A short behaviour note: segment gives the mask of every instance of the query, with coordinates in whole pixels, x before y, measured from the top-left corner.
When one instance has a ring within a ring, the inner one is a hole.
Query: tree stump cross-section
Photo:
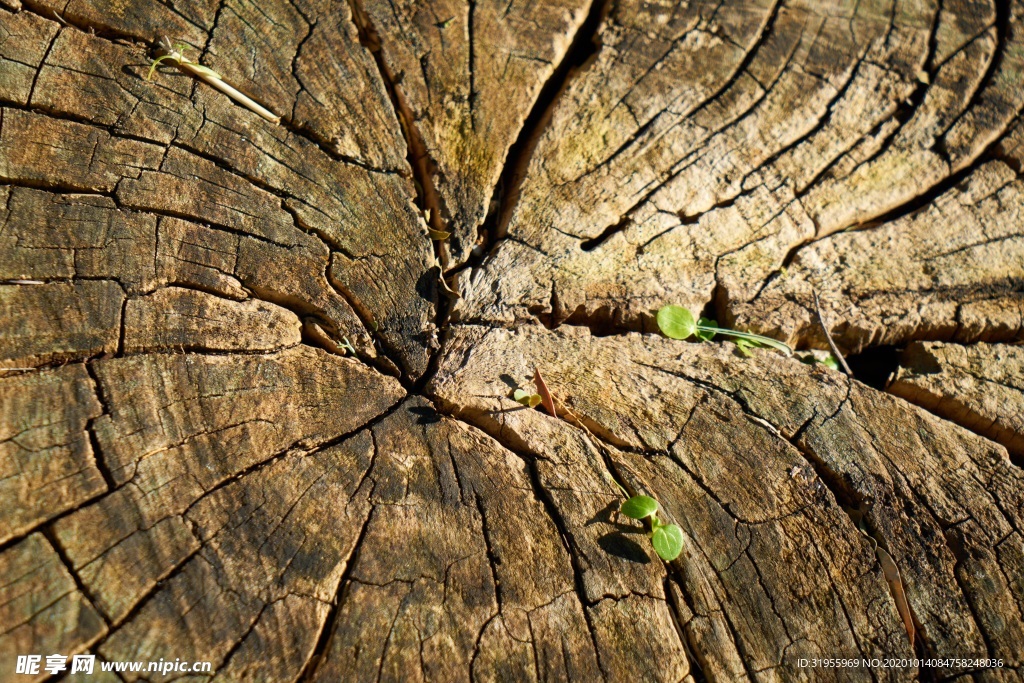
[[[0,681],[460,681],[1020,681],[1024,676],[1024,6],[1022,0],[553,0],[547,3],[353,0],[0,1]],[[772,351],[660,336],[654,314],[669,303],[807,351],[839,346],[854,376]],[[166,61],[146,78],[163,35],[281,119],[270,122]],[[662,520],[680,526],[683,552],[667,563],[653,549],[646,525],[618,513],[626,494],[655,497]],[[45,670],[51,655],[95,655],[95,673]],[[559,415],[514,401],[516,389],[535,393],[540,370]],[[37,671],[18,671],[30,654],[42,656]],[[181,664],[170,673],[148,670],[150,662]]]

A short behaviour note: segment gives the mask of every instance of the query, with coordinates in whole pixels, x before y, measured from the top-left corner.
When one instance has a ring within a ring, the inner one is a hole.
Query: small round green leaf
[[[825,366],[838,371],[839,369],[839,364],[835,356],[830,354],[820,362]]]
[[[641,520],[657,512],[658,504],[656,500],[649,496],[641,495],[632,497],[623,503],[620,509],[621,513],[631,518]]]
[[[537,394],[532,394],[529,392],[522,389],[516,389],[513,395],[514,400],[523,405],[532,408],[534,408],[541,403],[541,397]]]
[[[679,527],[673,523],[668,525],[660,526],[654,530],[651,540],[656,551],[661,558],[666,561],[671,561],[677,558],[682,551],[683,541],[683,536]]]
[[[660,330],[669,338],[682,340],[691,337],[696,331],[696,323],[690,311],[680,306],[674,305],[668,305],[661,308],[657,314],[657,322]]]

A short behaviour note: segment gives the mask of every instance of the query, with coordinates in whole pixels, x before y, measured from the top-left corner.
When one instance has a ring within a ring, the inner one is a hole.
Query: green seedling
[[[681,553],[683,544],[683,535],[681,530],[676,524],[663,524],[657,515],[659,504],[654,498],[644,495],[630,497],[624,486],[608,473],[607,478],[628,499],[620,506],[620,512],[631,519],[642,520],[647,519],[651,522],[649,536],[656,552],[665,561],[669,562],[677,558]],[[516,389],[513,394],[513,398],[524,406],[535,408],[541,404],[552,417],[559,417],[554,398],[537,367],[532,381],[537,389],[537,393],[532,393],[522,389]],[[582,419],[564,405],[562,418],[582,429],[592,437],[595,437]]]
[[[341,343],[339,344],[339,348],[343,349],[353,356],[357,356],[356,350],[347,337],[342,337]]]
[[[161,50],[166,51],[165,54],[160,55],[152,61],[146,77],[146,81],[153,81],[158,66],[166,60],[175,61],[175,54],[181,55],[192,46],[183,42],[179,42],[172,45],[168,45],[165,38],[161,43]],[[208,71],[219,79],[219,75],[205,67],[200,67]]]
[[[276,124],[280,123],[280,117],[276,115],[230,85],[224,82],[221,75],[213,70],[190,60],[182,54],[188,46],[182,43],[172,45],[165,36],[161,41],[160,48],[161,54],[152,61],[146,80],[152,80],[157,67],[162,63],[166,61],[181,70],[201,80],[226,95],[231,99],[269,121]]]
[[[554,399],[538,369],[535,369],[535,374],[533,378],[533,382],[538,390],[537,393],[532,393],[522,389],[516,389],[513,394],[513,398],[521,404],[530,408],[535,408],[539,405],[543,405],[546,412],[553,417],[558,417],[557,410]]]
[[[654,498],[644,495],[629,497],[620,508],[620,512],[626,516],[638,520],[649,519],[651,526],[649,535],[653,546],[658,555],[665,561],[669,562],[677,558],[681,554],[683,543],[683,537],[681,529],[676,524],[663,524],[657,516],[659,505]]]
[[[542,397],[538,394],[529,392],[522,389],[516,389],[513,395],[514,400],[521,404],[530,408],[535,408],[542,403]]]
[[[669,338],[683,340],[694,336],[703,341],[710,340],[715,334],[732,338],[741,353],[749,355],[749,348],[760,347],[773,348],[782,351],[788,356],[792,356],[793,352],[791,346],[770,337],[718,327],[714,321],[703,318],[697,321],[688,309],[675,305],[666,305],[657,312],[657,323],[662,333]]]

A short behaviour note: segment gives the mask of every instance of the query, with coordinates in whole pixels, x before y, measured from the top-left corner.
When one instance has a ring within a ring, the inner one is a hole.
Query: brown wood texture
[[[1024,10],[1022,0],[553,0],[549,2],[322,0],[0,0],[0,681],[35,679],[14,674],[17,655],[94,653],[100,662],[210,661],[212,672],[165,677],[143,671],[63,676],[66,681],[923,681],[1024,679]],[[658,334],[654,313],[668,303],[811,350],[827,349],[813,295],[855,376],[758,348],[747,358],[730,343],[673,341]],[[163,35],[282,119],[278,126],[166,63],[151,82],[145,78]],[[618,513],[624,493],[652,495],[684,535],[682,555],[667,563],[654,552],[643,525]],[[806,668],[800,659],[908,659],[898,667]],[[513,401],[517,388],[536,393],[542,375],[560,415]],[[911,611],[913,644],[897,606],[902,592]],[[890,555],[902,578],[894,585],[878,557]]]

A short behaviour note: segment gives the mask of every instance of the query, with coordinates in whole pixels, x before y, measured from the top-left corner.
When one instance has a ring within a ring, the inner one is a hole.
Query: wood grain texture
[[[370,504],[359,548],[340,591],[337,615],[313,680],[366,679],[378,676],[393,680],[458,680],[470,676],[489,680],[546,678],[591,680],[602,676],[580,595],[575,591],[571,561],[556,526],[531,485],[528,464],[479,431],[439,414],[423,399],[414,399],[372,429],[375,457],[362,497]]]
[[[238,302],[187,289],[168,287],[148,296],[132,300],[125,306],[125,352],[178,348],[203,349],[222,351],[268,351],[296,345],[301,341],[301,324],[298,318],[286,309],[258,300]]]
[[[566,56],[575,35],[591,8],[591,0],[561,0],[541,3],[484,1],[416,3],[369,0],[356,3],[362,30],[380,51],[382,62],[402,104],[405,125],[420,143],[410,150],[424,168],[420,178],[439,223],[453,234],[448,243],[454,263],[464,262],[480,239],[478,233],[487,216],[498,209],[491,203],[508,151],[516,140],[545,83]]]
[[[208,661],[213,671],[175,673],[183,681],[710,681],[1018,681],[1024,678],[1024,489],[1020,360],[1024,329],[1024,2],[1017,0],[486,1],[272,0],[0,0],[0,597],[0,682],[12,678],[17,655],[94,653],[100,662]],[[759,348],[746,358],[728,341],[689,343],[657,335],[655,312],[666,303],[818,353],[827,346],[813,303],[818,293],[831,335],[856,371],[855,377]],[[282,119],[276,126],[166,62],[147,80],[157,40],[164,35]],[[653,550],[648,526],[618,512],[627,495],[650,494],[685,539],[680,557],[666,563]],[[801,668],[800,659],[837,658],[940,660],[900,667]],[[513,400],[542,376],[559,414]],[[151,671],[99,672],[63,680],[155,681]],[[898,608],[901,586],[910,612],[914,644]],[[1000,668],[957,663],[956,658],[1002,660]],[[896,563],[901,584],[886,574],[883,551]]]
[[[995,25],[997,8],[976,2],[887,6],[841,3],[822,16],[811,3],[723,10],[710,22],[697,2],[681,12],[649,5],[639,14],[613,11],[599,32],[602,48],[559,98],[529,164],[503,239],[480,267],[463,280],[457,318],[505,325],[541,316],[549,325],[567,321],[613,329],[652,330],[651,312],[670,302],[698,310],[712,305],[719,320],[788,338],[791,343],[826,348],[812,312],[810,287],[821,290],[832,333],[846,350],[856,353],[870,344],[899,344],[916,338],[1011,339],[1019,337],[1020,207],[1015,169],[978,159],[987,145],[1016,127],[1021,104],[1004,79],[1017,79],[1020,13],[1013,4],[1004,20],[1015,38],[1001,45]],[[663,33],[630,38],[629,63],[615,47],[631,32],[628,20],[652,12],[644,26],[664,26]],[[880,266],[895,250],[904,255],[892,275]],[[961,137],[972,125],[978,139]]]
[[[0,652],[6,665],[12,665],[17,656],[40,651],[55,652],[70,655],[81,652],[107,632],[107,626],[88,600],[76,587],[72,577],[53,548],[41,534],[34,533],[7,549],[0,557],[0,568],[7,579],[0,591],[0,613],[3,617],[4,629],[0,639]],[[33,677],[19,676],[24,680],[43,680],[47,675]],[[13,677],[13,665],[4,674]]]
[[[819,289],[835,340],[847,351],[855,354],[872,345],[899,345],[918,338],[962,341],[1013,341],[1021,336],[1024,241],[1019,220],[1023,186],[1012,169],[998,161],[982,167],[921,212],[872,229],[834,235],[799,250],[788,270],[757,291],[745,286],[722,286],[723,296],[747,302],[730,307],[736,325],[766,331],[794,342],[825,346],[813,309],[812,289]],[[719,266],[739,271],[726,282],[741,281],[747,270],[738,257]]]
[[[61,369],[37,374],[16,376],[0,380],[0,404],[4,418],[0,447],[2,453],[3,475],[0,479],[0,495],[9,506],[0,525],[0,542],[6,542],[37,526],[46,519],[75,508],[107,490],[103,475],[97,466],[86,426],[103,412],[93,382],[82,364],[74,364]]]
[[[540,368],[572,419],[584,424],[606,454],[609,470],[634,490],[654,495],[686,533],[689,555],[669,568],[685,594],[706,596],[710,588],[728,628],[713,629],[705,622],[683,627],[700,658],[700,641],[718,658],[731,651],[752,670],[767,669],[806,647],[809,656],[823,648],[852,657],[911,656],[911,650],[868,540],[842,508],[862,509],[868,528],[900,566],[923,646],[930,652],[1002,653],[1012,669],[1022,666],[1014,653],[1023,631],[1019,587],[1021,476],[1004,449],[890,396],[845,379],[841,374],[760,353],[749,361],[717,345],[696,345],[637,335],[596,338],[578,327],[552,332],[535,325],[511,331],[476,327],[457,328],[433,386],[443,404],[501,438],[520,441],[543,458],[552,443],[534,423],[554,420],[511,401],[509,383],[527,383],[534,367]],[[512,357],[504,351],[511,346],[521,350]],[[693,614],[708,617],[691,602]],[[729,668],[717,661],[715,671]]]
[[[158,581],[199,546],[194,534],[182,516],[196,501],[228,479],[292,449],[310,449],[349,433],[396,403],[403,394],[397,382],[374,373],[361,364],[304,346],[268,355],[137,355],[98,363],[95,372],[109,407],[93,426],[115,489],[107,496],[59,521],[55,527],[56,537],[105,612],[116,622]],[[363,396],[358,405],[342,410],[352,394]]]
[[[358,110],[369,119],[360,128],[389,150],[347,157],[291,121],[283,128],[264,122],[210,89],[194,89],[192,80],[175,71],[158,75],[156,85],[144,80],[149,62],[145,50],[65,28],[59,31],[39,72],[29,104],[49,112],[49,116],[18,110],[5,112],[0,133],[0,179],[57,191],[88,192],[111,196],[119,207],[147,215],[191,220],[239,236],[239,249],[262,261],[270,258],[284,270],[301,269],[302,276],[270,276],[263,263],[242,265],[243,284],[278,303],[288,302],[323,320],[334,339],[349,338],[366,357],[379,356],[381,343],[412,376],[423,374],[432,346],[436,275],[431,275],[434,259],[414,202],[414,190],[394,116],[378,75],[364,72],[373,59],[363,53],[352,30],[337,38],[356,52],[363,69],[339,74],[335,87],[342,93],[345,78],[372,92],[379,102],[354,94],[331,104],[332,111]],[[282,47],[267,43],[260,48],[268,60]],[[374,328],[376,343],[363,326]]]
[[[1018,459],[1024,454],[1024,416],[1021,412],[1024,383],[1020,365],[1024,359],[1024,349],[1018,346],[980,344],[968,346],[930,342],[918,342],[909,346],[904,353],[899,371],[886,389],[891,392],[1001,444]]]

